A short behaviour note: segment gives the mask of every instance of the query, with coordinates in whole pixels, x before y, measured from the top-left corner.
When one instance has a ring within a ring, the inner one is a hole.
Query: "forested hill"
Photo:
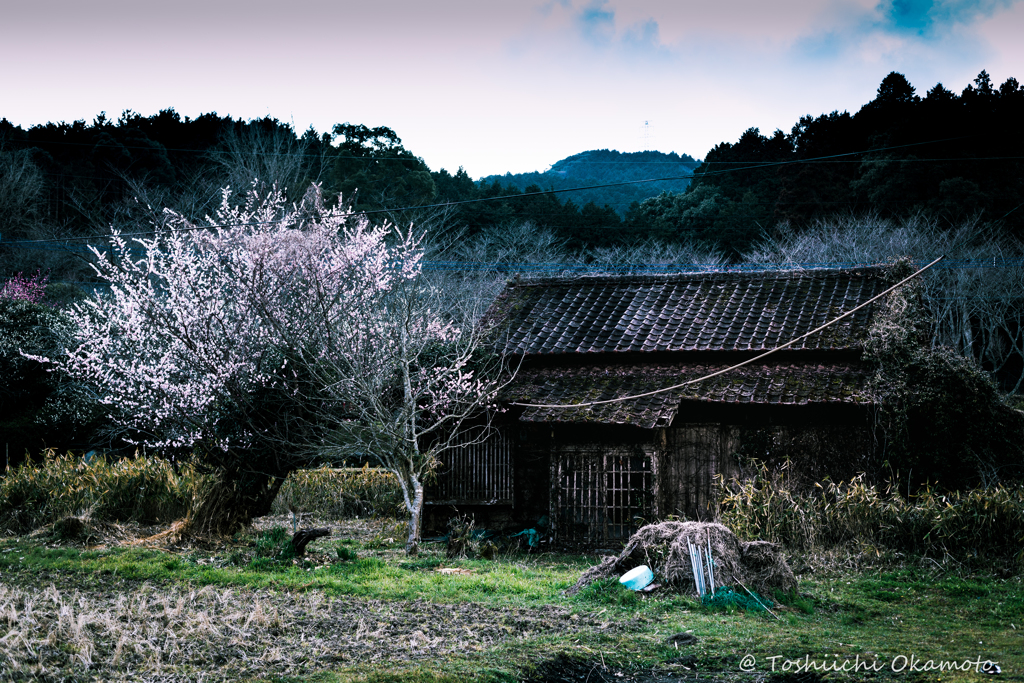
[[[958,95],[938,83],[922,97],[901,73],[892,72],[881,81],[876,97],[854,113],[840,112],[801,117],[788,134],[780,130],[766,136],[752,126],[733,143],[723,142],[708,153],[687,192],[663,195],[646,201],[629,215],[629,223],[666,242],[699,240],[717,243],[734,254],[743,252],[766,231],[785,224],[798,232],[820,220],[841,216],[877,216],[884,219],[926,218],[943,227],[976,220],[1014,238],[1024,238],[1024,136],[1020,135],[1024,112],[1024,87],[1012,76],[997,87],[984,70]]]
[[[693,171],[701,163],[688,155],[653,151],[626,153],[606,149],[582,152],[556,162],[548,171],[487,176],[479,181],[482,186],[497,183],[523,190],[533,186],[545,190],[560,190],[571,188],[665,178],[672,179],[564,193],[559,196],[564,201],[569,200],[580,206],[592,203],[598,206],[611,206],[620,216],[624,216],[633,202],[639,202],[664,192],[681,192],[686,189]]]

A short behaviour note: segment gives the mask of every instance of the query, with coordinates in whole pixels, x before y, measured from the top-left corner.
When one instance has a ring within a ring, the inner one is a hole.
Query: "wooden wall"
[[[736,426],[711,423],[682,424],[659,432],[661,442],[659,471],[661,480],[659,508],[663,517],[670,515],[705,521],[713,520],[717,515],[717,501],[714,483],[715,475],[722,474],[727,481],[739,473],[734,455],[740,446],[740,429]]]
[[[503,505],[511,505],[514,497],[514,476],[513,463],[514,443],[507,430],[490,428],[485,431],[481,428],[460,434],[460,442],[457,447],[440,455],[441,464],[438,468],[435,480],[427,488],[427,499],[433,504]]]
[[[556,447],[551,457],[551,526],[555,541],[560,544],[591,546],[625,542],[638,525],[656,518],[657,484],[657,457],[652,444],[595,444],[566,444]]]
[[[813,483],[826,475],[842,479],[864,470],[872,460],[873,440],[868,422],[858,419],[842,424],[833,420],[819,421],[801,414],[802,419],[783,424],[727,424],[713,421],[675,422],[671,427],[652,430],[616,425],[506,425],[501,433],[482,444],[471,444],[446,458],[444,467],[431,491],[427,527],[443,528],[447,516],[474,512],[479,526],[508,532],[536,526],[543,517],[547,517],[555,544],[610,548],[619,547],[640,524],[674,515],[685,519],[712,520],[717,517],[716,474],[727,480],[752,474],[751,459],[777,464],[790,457],[793,473]]]

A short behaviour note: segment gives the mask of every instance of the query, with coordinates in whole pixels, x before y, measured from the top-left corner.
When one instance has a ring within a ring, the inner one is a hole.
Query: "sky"
[[[432,170],[464,168],[472,177],[543,170],[566,156],[592,149],[673,151],[700,159],[719,142],[734,142],[748,128],[789,131],[801,116],[856,109],[874,98],[881,79],[894,70],[904,74],[922,96],[938,82],[959,93],[985,68],[997,86],[1011,76],[1024,81],[1024,0],[422,0],[176,0],[0,0],[0,117],[25,127],[50,121],[92,120],[103,110],[113,119],[126,109],[148,116],[168,107],[190,118],[209,112],[248,120],[269,115],[294,126],[300,133],[311,127],[322,133],[343,122],[390,127]]]

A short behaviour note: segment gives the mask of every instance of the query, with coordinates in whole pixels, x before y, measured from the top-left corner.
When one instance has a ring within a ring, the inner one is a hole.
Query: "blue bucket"
[[[641,590],[648,586],[653,580],[654,576],[652,571],[647,565],[641,565],[629,571],[620,578],[620,583],[632,590],[637,591]]]

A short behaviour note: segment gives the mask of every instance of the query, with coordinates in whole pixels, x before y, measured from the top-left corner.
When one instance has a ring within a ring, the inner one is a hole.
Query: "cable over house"
[[[507,407],[485,439],[467,437],[467,446],[443,459],[435,484],[428,491],[427,524],[438,529],[455,511],[474,514],[479,525],[519,530],[547,516],[554,543],[597,546],[626,539],[641,521],[675,515],[692,519],[710,519],[716,510],[714,476],[738,476],[748,461],[790,458],[794,469],[811,476],[846,477],[867,469],[874,449],[868,381],[872,371],[862,360],[863,343],[879,301],[765,359],[685,387],[676,386],[743,362],[805,334],[876,296],[887,287],[884,267],[839,270],[703,273],[654,277],[595,276],[572,279],[512,280],[485,316],[497,347],[520,368],[501,398]]]

